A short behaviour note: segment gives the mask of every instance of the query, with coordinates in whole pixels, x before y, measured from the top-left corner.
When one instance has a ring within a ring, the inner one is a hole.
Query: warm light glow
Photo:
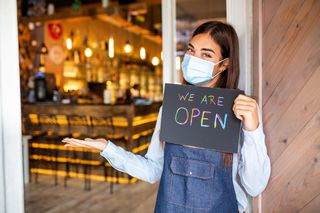
[[[48,50],[45,44],[43,42],[41,45],[41,54],[48,54]]]
[[[140,58],[143,60],[147,59],[146,58],[146,49],[143,47],[141,47],[140,50]]]
[[[71,62],[65,62],[64,65],[63,72],[63,76],[65,77],[69,77],[73,78],[78,76],[76,75],[80,72],[79,71],[78,67],[74,66],[75,65]]]
[[[84,52],[85,56],[88,58],[90,58],[91,57],[93,53],[91,49],[92,48],[87,47]]]
[[[46,71],[45,66],[40,66],[39,69],[40,72],[45,73]]]
[[[31,45],[34,47],[36,47],[38,43],[36,40],[32,40]]]
[[[76,77],[77,75],[77,74],[74,70],[70,70],[68,71],[64,71],[63,74],[64,77]]]
[[[66,41],[66,46],[68,50],[71,50],[72,48],[72,44],[73,46],[72,41],[72,39],[71,38],[67,38]]]
[[[32,30],[30,31],[34,30],[35,26],[36,25],[32,22],[28,22],[30,23],[28,24],[29,30]]]
[[[128,54],[131,53],[132,49],[131,45],[130,45],[129,41],[127,41],[124,47],[124,52]]]
[[[109,58],[114,58],[114,40],[111,36],[111,38],[109,38],[108,44],[108,48]]]
[[[152,64],[155,66],[159,65],[160,62],[158,56],[157,58],[156,56],[152,58]]]
[[[80,59],[79,52],[77,51],[75,51],[74,56],[74,62],[75,64],[79,64],[80,63]]]
[[[176,70],[180,70],[181,68],[181,61],[179,56],[176,56]]]
[[[64,89],[65,92],[76,90],[79,90],[79,85],[64,85],[63,89]]]
[[[161,60],[163,60],[163,51],[161,51],[161,55],[159,56],[161,56]]]

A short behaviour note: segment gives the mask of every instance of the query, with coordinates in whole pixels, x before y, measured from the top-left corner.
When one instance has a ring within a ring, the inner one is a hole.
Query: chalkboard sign
[[[212,149],[223,152],[233,153],[237,152],[240,128],[241,121],[235,117],[232,108],[236,97],[240,94],[244,94],[243,90],[233,89],[212,88],[184,85],[170,84],[166,84],[165,87],[164,97],[162,111],[162,115],[160,136],[160,140],[172,143],[199,147]]]

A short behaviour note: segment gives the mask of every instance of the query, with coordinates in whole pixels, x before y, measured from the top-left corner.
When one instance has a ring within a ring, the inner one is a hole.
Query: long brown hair
[[[221,73],[219,78],[216,83],[215,87],[223,88],[238,89],[238,83],[240,71],[239,60],[239,46],[238,37],[234,28],[230,25],[222,22],[214,21],[210,21],[200,25],[193,33],[192,36],[193,37],[199,34],[209,34],[213,40],[220,46],[221,50],[222,59],[229,58],[229,63],[228,67],[225,71]],[[225,167],[230,166],[232,161],[232,154],[228,153],[223,153],[223,163]],[[183,78],[182,79],[182,84],[188,84]]]

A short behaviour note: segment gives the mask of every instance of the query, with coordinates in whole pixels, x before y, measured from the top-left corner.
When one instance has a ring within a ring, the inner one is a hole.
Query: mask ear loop
[[[220,74],[226,70],[222,70],[224,71],[221,71],[215,74],[212,78],[213,79]]]
[[[220,74],[226,70],[222,70],[224,71],[221,71],[215,74],[212,78],[213,79]],[[216,63],[215,65],[220,63],[229,58],[226,58]]]

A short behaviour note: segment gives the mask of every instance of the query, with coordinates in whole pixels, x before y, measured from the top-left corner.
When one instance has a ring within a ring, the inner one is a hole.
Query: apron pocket
[[[170,181],[169,198],[168,202],[174,204],[188,208],[201,209],[205,210],[210,208],[213,197],[213,190],[214,164],[209,162],[178,157],[173,157],[170,166],[171,172],[170,177]]]

